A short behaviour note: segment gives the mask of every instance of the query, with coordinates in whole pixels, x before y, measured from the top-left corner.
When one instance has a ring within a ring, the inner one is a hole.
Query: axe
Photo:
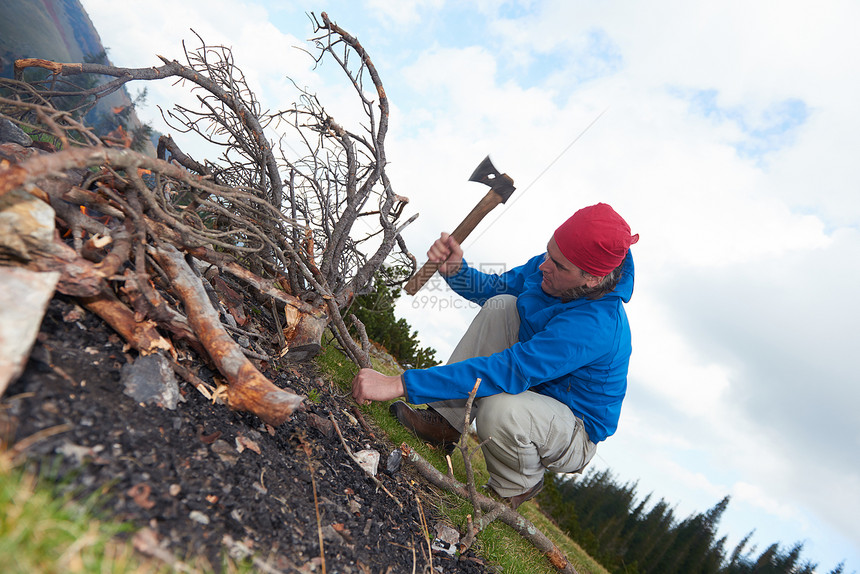
[[[512,178],[505,174],[500,174],[488,156],[479,165],[468,180],[482,183],[490,187],[490,191],[485,195],[450,235],[461,244],[488,213],[501,203],[505,203],[515,189]],[[418,291],[437,270],[441,264],[428,261],[413,275],[404,288],[408,294],[413,295]]]

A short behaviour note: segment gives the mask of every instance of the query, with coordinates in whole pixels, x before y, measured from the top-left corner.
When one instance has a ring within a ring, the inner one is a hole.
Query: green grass
[[[10,468],[7,464],[0,468],[0,572],[8,573],[123,572],[151,572],[168,571],[138,557],[129,543],[120,542],[116,535],[131,530],[124,525],[98,520],[96,508],[98,495],[81,499],[66,490],[62,483],[55,483],[50,477],[38,476],[22,467]]]
[[[182,563],[175,559],[170,565],[158,559],[151,559],[135,551],[132,540],[135,527],[102,518],[98,507],[108,494],[109,485],[86,497],[78,496],[68,479],[61,478],[46,462],[39,474],[22,466],[12,466],[6,453],[0,452],[0,570],[3,574],[130,573],[140,574],[182,572],[197,573],[218,571],[233,574],[256,572],[252,559],[232,559],[225,549],[220,568],[216,569],[202,557],[190,557],[190,562]]]
[[[496,520],[479,535],[476,549],[482,557],[501,567],[506,574],[549,574],[556,571],[544,556],[511,528]],[[388,411],[389,403],[374,403],[359,408],[365,416],[371,418],[395,446],[406,442],[440,471],[447,473],[447,464],[443,451],[428,446],[400,425]],[[529,500],[518,509],[562,550],[580,574],[609,574],[606,570],[560,530],[541,512],[535,502]],[[347,392],[358,369],[328,342],[324,342],[322,353],[317,358],[317,363],[342,393]],[[436,500],[421,502],[434,506],[461,531],[465,531],[466,516],[474,512],[471,503],[449,492],[439,492]],[[487,483],[488,475],[482,454],[479,452],[471,459],[477,486]],[[460,481],[465,481],[465,469],[462,457],[457,449],[451,458],[455,476]],[[398,374],[399,370],[389,365],[381,365],[372,360],[374,368],[385,374]],[[477,443],[472,439],[473,448]]]

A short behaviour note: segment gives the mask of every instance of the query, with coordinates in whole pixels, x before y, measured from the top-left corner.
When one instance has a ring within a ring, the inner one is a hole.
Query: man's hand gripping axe
[[[480,163],[468,180],[482,183],[490,186],[490,190],[450,235],[461,244],[488,213],[501,203],[505,203],[515,189],[512,178],[505,174],[500,174],[493,164],[488,156]],[[437,270],[442,263],[428,262],[415,273],[405,286],[405,291],[412,296],[422,287]]]

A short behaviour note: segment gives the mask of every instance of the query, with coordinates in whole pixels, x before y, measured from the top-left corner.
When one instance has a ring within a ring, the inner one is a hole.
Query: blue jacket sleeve
[[[537,385],[563,378],[584,366],[596,363],[616,350],[613,330],[600,329],[601,314],[592,304],[581,308],[574,308],[553,318],[544,330],[525,342],[518,342],[511,347],[487,357],[476,357],[456,363],[419,370],[408,370],[402,375],[409,403],[418,404],[448,399],[466,398],[478,377],[482,381],[476,396],[480,397],[503,393],[517,394]]]
[[[504,294],[519,295],[524,290],[525,278],[535,272],[543,260],[543,254],[533,258],[525,264],[514,268],[502,274],[490,274],[484,273],[470,266],[463,260],[460,270],[455,274],[445,278],[449,286],[457,293],[463,297],[479,305],[483,305],[488,299],[494,296]]]

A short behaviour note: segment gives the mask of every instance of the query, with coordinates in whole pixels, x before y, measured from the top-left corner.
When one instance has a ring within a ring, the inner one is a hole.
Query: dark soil
[[[337,435],[326,422],[333,414],[351,450],[373,449],[379,451],[383,470],[392,448],[377,431],[373,436],[347,414],[354,403],[321,377],[313,362],[261,366],[263,371],[275,384],[316,399],[278,428],[267,427],[254,415],[234,412],[222,404],[214,404],[181,379],[179,386],[183,399],[175,410],[139,403],[125,394],[120,379],[122,366],[136,358],[115,333],[98,318],[76,306],[73,299],[57,296],[50,304],[25,372],[5,393],[2,410],[17,422],[16,441],[59,425],[69,425],[66,431],[41,439],[26,450],[33,463],[52,465],[58,475],[81,493],[105,492],[104,516],[154,531],[160,543],[179,559],[198,565],[203,557],[215,572],[221,569],[228,551],[247,547],[276,572],[321,572],[320,531],[322,535],[327,573],[424,572],[431,562],[421,525],[422,510],[432,533],[437,522],[425,492],[417,492],[409,468],[377,476],[402,506],[376,487],[347,455]],[[434,551],[431,563],[436,572],[486,572],[492,569],[470,553],[458,558]],[[196,360],[192,363],[202,380],[213,383],[212,372]]]

